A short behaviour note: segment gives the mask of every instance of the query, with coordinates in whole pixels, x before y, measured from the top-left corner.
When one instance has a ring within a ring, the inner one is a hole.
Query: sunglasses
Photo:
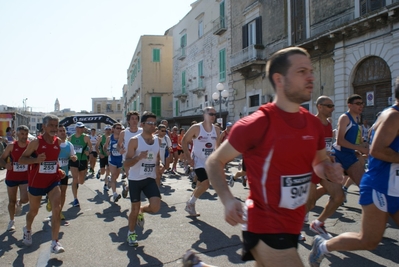
[[[148,121],[150,122],[143,122],[146,124],[154,126],[156,125],[156,122],[152,122]]]
[[[325,106],[329,108],[333,108],[336,106],[333,104],[321,104],[319,105]]]
[[[364,105],[364,102],[353,102],[355,103],[351,103],[359,106]]]
[[[216,116],[218,114],[214,113],[206,113],[211,116]]]

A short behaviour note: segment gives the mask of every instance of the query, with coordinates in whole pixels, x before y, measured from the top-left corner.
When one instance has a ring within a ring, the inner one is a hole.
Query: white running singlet
[[[205,162],[206,160],[209,156],[216,148],[216,143],[217,135],[214,124],[213,126],[212,124],[212,128],[211,132],[207,132],[204,128],[202,123],[199,124],[200,128],[200,132],[197,138],[193,139],[193,148],[191,154],[191,155],[194,161],[194,168],[196,169],[201,168],[205,168]]]

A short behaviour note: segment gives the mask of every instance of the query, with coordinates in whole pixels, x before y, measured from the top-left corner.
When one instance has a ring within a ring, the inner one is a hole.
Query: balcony
[[[213,34],[216,35],[221,35],[227,30],[226,21],[225,17],[218,17],[217,19],[213,21]]]
[[[266,65],[266,54],[263,45],[251,45],[234,54],[230,57],[230,61],[231,71],[239,71],[245,73],[259,69],[260,70],[262,66]]]
[[[177,51],[177,55],[178,55],[177,59],[180,60],[184,60],[186,57],[186,47],[180,47]]]
[[[181,102],[185,102],[188,96],[188,94],[184,92],[184,93],[182,92],[178,94],[173,97],[176,98],[180,100]]]

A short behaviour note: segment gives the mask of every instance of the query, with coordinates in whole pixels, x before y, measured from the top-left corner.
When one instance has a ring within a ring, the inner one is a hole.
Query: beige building
[[[114,98],[108,98],[104,97],[102,98],[92,98],[92,109],[91,113],[96,114],[103,114],[107,115],[117,121],[122,121],[123,116],[122,114],[123,98],[118,99]],[[96,128],[100,130],[100,124],[99,122]],[[90,127],[95,127],[94,125]]]
[[[150,111],[157,115],[158,120],[171,118],[173,109],[172,94],[172,49],[173,41],[171,36],[163,36],[145,35],[140,38],[127,71],[127,83],[123,88],[124,104],[124,114],[129,111],[138,111],[141,113],[145,111]],[[123,122],[126,120],[123,117]]]

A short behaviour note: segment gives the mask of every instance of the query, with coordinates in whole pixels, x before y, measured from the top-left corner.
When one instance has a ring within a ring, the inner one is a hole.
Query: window
[[[260,104],[260,96],[258,93],[257,95],[253,95],[249,97],[249,107],[253,107],[261,105]]]
[[[220,4],[220,28],[226,28],[225,21],[225,3],[223,0]]]
[[[133,111],[136,111],[137,109],[137,102],[138,101],[134,100],[133,105]]]
[[[154,48],[153,51],[153,62],[160,62],[160,49],[158,49]]]
[[[306,15],[305,4],[305,0],[291,0],[291,21],[292,37],[292,41],[295,43],[301,42],[301,41],[305,40],[306,36]]]
[[[175,102],[175,116],[178,117],[179,115],[179,103],[177,99]]]
[[[106,112],[113,112],[112,107],[113,106],[109,103],[107,103],[106,106]]]
[[[182,73],[182,82],[181,80],[182,84],[182,93],[184,94],[186,91],[186,73],[184,70]]]
[[[201,38],[203,35],[203,20],[200,20],[198,23],[198,38]]]
[[[224,82],[226,79],[226,53],[225,49],[223,49],[219,51],[219,80],[220,82]]]
[[[385,6],[386,5],[385,0],[360,0],[360,15],[364,15],[368,13],[381,8]]]
[[[36,122],[36,118],[32,117],[30,121],[32,122]]]
[[[198,88],[203,88],[203,61],[200,61],[198,64]]]
[[[181,54],[182,56],[186,54],[185,52],[187,44],[187,36],[185,33],[182,37],[181,35],[180,44],[181,50]]]
[[[151,100],[151,112],[155,114],[157,117],[161,117],[161,97],[159,96],[155,97],[152,97]]]
[[[141,61],[140,58],[138,58],[137,63],[137,71],[140,72],[141,65]]]
[[[118,112],[121,111],[121,104],[117,104],[117,110]]]
[[[251,45],[260,44],[262,44],[262,21],[261,17],[259,17],[254,20],[248,23],[242,27],[242,35],[243,49]]]
[[[97,113],[101,113],[101,104],[97,104],[97,108],[95,109],[97,109]]]

